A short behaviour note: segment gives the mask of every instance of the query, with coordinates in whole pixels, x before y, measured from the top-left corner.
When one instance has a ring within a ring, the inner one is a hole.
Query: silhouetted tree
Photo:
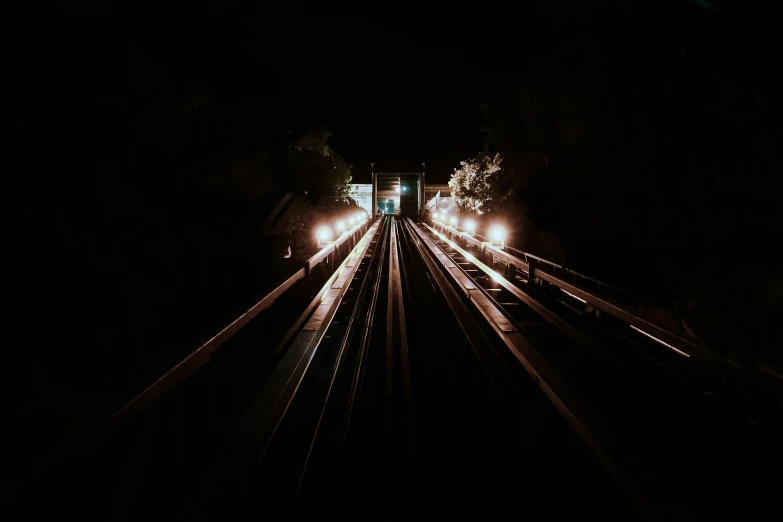
[[[654,8],[641,2],[599,11],[583,5],[551,14],[554,22],[519,34],[519,41],[502,40],[503,52],[498,55],[482,104],[488,147],[501,152],[508,183],[519,190],[545,228],[559,237],[571,267],[623,285],[677,308],[714,346],[739,352],[773,353],[771,339],[782,339],[771,318],[783,307],[781,284],[783,262],[778,245],[783,219],[780,146],[780,76],[773,73],[771,13],[736,6],[706,9],[703,3],[663,3]]]

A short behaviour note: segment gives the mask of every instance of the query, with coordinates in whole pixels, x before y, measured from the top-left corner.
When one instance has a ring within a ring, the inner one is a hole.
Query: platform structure
[[[372,194],[372,206],[374,215],[379,211],[382,202],[388,202],[383,209],[386,213],[393,213],[418,219],[424,211],[426,201],[425,196],[425,172],[418,173],[373,173]]]

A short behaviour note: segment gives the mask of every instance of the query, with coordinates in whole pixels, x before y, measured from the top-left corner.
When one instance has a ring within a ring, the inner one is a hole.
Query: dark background
[[[29,24],[19,31],[15,54],[21,96],[29,102],[14,108],[24,111],[21,128],[37,138],[53,140],[41,126],[49,128],[71,154],[74,138],[60,133],[68,130],[100,139],[110,129],[126,129],[134,124],[133,102],[142,102],[149,111],[168,105],[200,107],[220,113],[216,125],[231,126],[246,137],[273,128],[293,129],[326,126],[333,131],[333,147],[356,167],[357,182],[368,181],[369,162],[375,161],[379,168],[416,170],[426,161],[439,182],[445,182],[458,162],[481,148],[479,95],[486,61],[495,53],[479,50],[493,14],[482,14],[484,23],[459,8],[429,9],[403,3],[311,3],[291,8],[254,2],[132,3],[81,3],[46,7],[26,15]],[[129,120],[111,120],[103,109],[125,110]]]
[[[498,190],[518,192],[536,213],[538,226],[560,239],[567,266],[626,287],[686,319],[712,349],[754,361],[779,361],[780,330],[777,325],[783,299],[779,241],[783,234],[781,211],[779,12],[763,3],[689,1],[433,5],[377,2],[283,6],[258,2],[52,2],[9,12],[6,115],[8,154],[3,197],[10,215],[6,244],[10,336],[8,398],[17,413],[16,437],[35,446],[57,437],[74,438],[248,306],[282,271],[274,245],[259,239],[267,201],[300,171],[280,163],[280,131],[296,134],[325,126],[333,132],[328,144],[351,165],[355,182],[369,182],[370,161],[378,171],[417,171],[425,161],[428,182],[445,183],[454,168],[486,147],[502,152],[509,176]],[[515,208],[501,208],[498,216],[513,219]]]

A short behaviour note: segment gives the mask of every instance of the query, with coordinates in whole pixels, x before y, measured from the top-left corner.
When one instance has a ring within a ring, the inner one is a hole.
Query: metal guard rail
[[[123,423],[128,421],[138,414],[164,394],[178,386],[211,358],[212,354],[260,313],[268,308],[298,281],[303,279],[334,253],[338,251],[339,247],[351,239],[354,246],[362,236],[369,232],[373,221],[365,220],[343,233],[335,241],[330,241],[317,253],[304,262],[304,266],[268,293],[247,311],[193,352],[137,395],[89,434],[87,440],[94,444],[104,440]]]
[[[514,248],[507,245],[505,247],[507,251],[513,251],[525,261],[532,259],[536,261],[550,266],[556,272],[561,271],[571,276],[575,279],[580,279],[594,284],[602,289],[606,288],[630,298],[636,297],[632,293],[620,288],[580,273],[548,260],[537,256]],[[457,226],[446,226],[436,222],[437,225],[457,230],[467,234],[467,232],[464,228]],[[472,233],[472,235],[481,239],[485,242],[492,242],[487,237],[477,233]]]
[[[662,340],[682,353],[680,349],[686,350],[698,349],[699,345],[696,341],[685,338],[652,323],[640,317],[634,313],[625,305],[617,302],[605,296],[601,296],[594,293],[575,282],[568,281],[538,265],[538,261],[553,268],[564,270],[559,265],[530,254],[523,253],[527,259],[521,259],[495,246],[489,240],[481,241],[476,237],[484,239],[482,235],[470,234],[460,228],[437,223],[441,228],[446,230],[453,236],[458,236],[468,243],[493,256],[504,264],[516,267],[528,274],[530,280],[537,278],[547,282],[585,301],[594,307],[601,310]],[[603,286],[614,288],[608,285],[598,282]],[[691,355],[687,351],[684,355]]]
[[[655,324],[641,317],[624,305],[604,296],[596,294],[577,283],[568,281],[533,262],[522,260],[498,248],[488,241],[482,241],[458,227],[435,223],[441,230],[448,231],[452,237],[457,236],[484,252],[493,256],[504,264],[516,267],[526,273],[531,281],[537,278],[581,299],[590,305],[613,316],[685,357],[695,357],[702,361],[718,366],[729,374],[733,375],[754,388],[758,388],[779,398],[783,398],[783,390],[779,382],[772,382],[768,377],[712,352],[695,340],[689,339]],[[554,267],[559,266],[532,255],[526,254],[528,258],[532,258]]]

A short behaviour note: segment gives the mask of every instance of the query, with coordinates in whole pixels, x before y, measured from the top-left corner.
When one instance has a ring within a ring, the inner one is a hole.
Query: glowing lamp
[[[489,231],[489,236],[493,244],[498,244],[501,248],[505,248],[506,232],[505,228],[499,225],[493,225]]]
[[[341,232],[345,230],[345,222],[343,221],[338,221],[336,224],[336,228],[338,232]]]
[[[457,223],[457,218],[453,216],[450,220],[451,225],[456,225]]]
[[[331,230],[327,226],[323,226],[318,229],[317,233],[317,237],[319,242],[319,244],[323,244],[330,240],[331,236]]]
[[[463,227],[467,232],[473,234],[471,233],[475,232],[476,226],[475,222],[472,220],[465,220],[463,223]]]

